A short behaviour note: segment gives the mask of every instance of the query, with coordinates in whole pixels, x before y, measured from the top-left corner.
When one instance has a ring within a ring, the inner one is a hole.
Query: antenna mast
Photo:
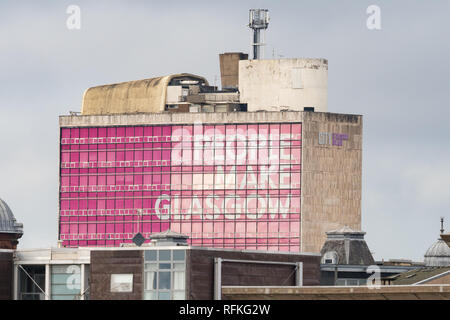
[[[264,37],[261,38],[261,31],[268,29],[269,20],[269,16],[268,9],[249,9],[249,26],[253,31],[253,40],[252,44],[253,48],[253,59],[262,59],[262,48],[265,44],[264,41]]]

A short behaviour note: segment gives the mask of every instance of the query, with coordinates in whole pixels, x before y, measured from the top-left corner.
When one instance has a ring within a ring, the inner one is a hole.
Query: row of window
[[[188,146],[188,144],[197,148],[210,148],[228,146],[233,146],[244,147],[247,145],[251,147],[268,146],[275,146],[281,143],[288,145],[291,143],[297,145],[301,138],[300,134],[265,135],[258,137],[257,135],[251,136],[239,136],[230,134],[225,136],[213,137],[209,136],[205,138],[201,135],[173,136],[156,137],[152,136],[140,137],[121,137],[85,138],[61,138],[61,145],[90,145],[88,146],[109,144],[120,145],[145,145],[151,148],[156,144],[158,149],[163,145],[171,144],[175,147]]]
[[[253,160],[245,159],[234,160],[233,158],[224,159],[203,157],[195,160],[190,159],[166,160],[146,160],[126,161],[122,160],[118,161],[85,161],[61,162],[61,169],[78,169],[101,168],[129,168],[164,167],[185,165],[188,166],[204,166],[211,167],[206,170],[216,171],[219,169],[215,166],[221,166],[225,165],[232,166],[236,165],[239,166],[251,165],[255,166],[257,165],[264,166],[271,165],[264,170],[279,170],[277,165],[296,165],[301,164],[300,149],[298,153],[292,155],[292,158],[281,159],[273,157],[272,158],[263,155],[253,158]]]
[[[289,244],[294,239],[299,236],[298,230],[294,230],[298,232],[286,232],[282,233],[276,232],[271,232],[267,233],[261,232],[257,233],[253,232],[239,233],[220,233],[222,232],[191,233],[192,237],[191,241],[199,240],[203,241],[209,238],[214,240],[215,243],[226,243],[230,244],[235,243],[239,243],[239,240],[245,240],[245,243],[250,244]],[[133,239],[136,233],[88,233],[79,233],[75,234],[61,234],[61,240],[102,240],[109,239],[113,240],[128,239]],[[143,236],[147,238],[151,235],[151,232],[143,232]],[[187,228],[186,231],[190,231]]]
[[[210,125],[206,124],[190,125],[176,125],[172,126],[168,125],[115,127],[65,128],[61,129],[61,139],[74,138],[125,138],[132,139],[147,137],[152,139],[155,137],[179,137],[184,140],[193,137],[204,136],[208,138],[240,136],[249,137],[259,137],[289,135],[294,134],[301,135],[301,123],[273,123],[269,124],[222,124]]]

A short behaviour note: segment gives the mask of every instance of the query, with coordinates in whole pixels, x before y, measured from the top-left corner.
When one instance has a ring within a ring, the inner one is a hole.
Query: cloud
[[[208,1],[185,2],[113,1],[76,1],[81,8],[82,23],[80,32],[66,29],[66,9],[73,1],[1,1],[0,6],[0,128],[0,195],[13,209],[19,221],[25,223],[25,234],[21,247],[56,245],[58,184],[58,116],[72,110],[79,110],[83,91],[91,86],[182,72],[188,72],[206,76],[212,84],[219,73],[218,54],[227,51],[249,51],[251,32],[246,26],[250,7],[265,7],[270,10],[271,20],[267,36],[266,57],[322,57],[329,60],[329,112],[364,114],[363,165],[363,228],[367,233],[368,245],[380,257],[420,259],[426,249],[437,237],[439,216],[448,214],[450,206],[446,190],[449,190],[450,155],[447,149],[450,130],[448,125],[450,93],[447,87],[450,80],[450,42],[449,2],[395,1],[376,1],[381,9],[382,31],[369,31],[366,27],[366,9],[372,2],[368,1],[310,2],[236,1],[220,3]]]

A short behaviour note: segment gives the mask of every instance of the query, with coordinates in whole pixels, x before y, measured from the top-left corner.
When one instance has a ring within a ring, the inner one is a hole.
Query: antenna
[[[269,20],[269,16],[268,9],[249,9],[249,26],[253,31],[253,40],[252,44],[253,48],[253,59],[259,59],[262,57],[261,52],[261,47],[265,45],[264,40],[265,39],[261,39],[261,30],[263,31],[268,28]]]

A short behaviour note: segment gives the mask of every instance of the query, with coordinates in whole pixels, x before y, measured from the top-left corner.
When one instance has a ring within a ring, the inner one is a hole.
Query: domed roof
[[[23,234],[23,224],[21,223],[17,223],[17,222],[11,210],[7,204],[1,198],[0,201],[0,233],[12,233]]]
[[[425,266],[450,266],[450,248],[444,240],[440,238],[428,249],[424,256],[425,258]]]

